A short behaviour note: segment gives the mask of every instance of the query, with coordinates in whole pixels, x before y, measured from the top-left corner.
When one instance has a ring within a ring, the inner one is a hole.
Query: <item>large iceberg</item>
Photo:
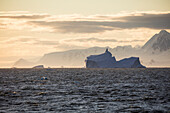
[[[86,63],[86,68],[145,68],[145,66],[141,65],[140,60],[139,62],[139,57],[132,57],[123,59],[119,61],[116,61],[116,59],[113,55],[113,58],[112,55],[108,50],[107,48],[105,52],[105,53],[98,55],[92,55],[88,56],[86,60],[85,59]]]

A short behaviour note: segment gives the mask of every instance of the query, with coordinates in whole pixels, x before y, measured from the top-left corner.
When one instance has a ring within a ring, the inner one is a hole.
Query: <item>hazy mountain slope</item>
[[[146,65],[148,67],[170,67],[170,49],[167,50],[162,52],[150,53],[145,53],[141,52],[142,54],[141,53],[140,57],[142,64]]]
[[[129,46],[118,46],[112,49],[109,49],[110,51],[116,58],[118,60],[128,57],[134,56],[138,56],[140,52],[140,49],[134,48],[132,46],[128,45]]]
[[[24,59],[19,59],[19,60],[15,62],[13,66],[16,67],[14,66],[21,67],[29,67],[34,65],[34,63],[32,62],[30,62]]]
[[[83,67],[85,62],[84,62],[86,57],[91,54],[98,54],[104,51],[105,49],[106,48],[98,47],[92,47],[94,48],[82,49],[72,50],[61,52],[57,52],[46,54],[42,57],[38,63],[45,64],[47,66],[70,66],[68,67],[73,66],[77,66],[81,67],[79,66]]]

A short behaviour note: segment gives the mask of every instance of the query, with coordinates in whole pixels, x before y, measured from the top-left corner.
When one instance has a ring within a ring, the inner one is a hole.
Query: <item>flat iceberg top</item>
[[[145,68],[145,66],[141,65],[140,60],[139,62],[139,57],[129,57],[131,58],[126,58],[121,60],[117,62],[117,66],[121,68]]]

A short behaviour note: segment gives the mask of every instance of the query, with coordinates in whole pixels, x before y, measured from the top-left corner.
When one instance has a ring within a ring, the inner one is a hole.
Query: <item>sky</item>
[[[38,58],[42,56],[47,53],[58,51],[64,51],[72,49],[81,49],[96,46],[104,47],[108,46],[112,48],[118,46],[131,45],[134,47],[141,46],[156,33],[163,29],[170,31],[170,0],[0,0],[0,67],[5,67],[9,66],[17,60],[21,58],[25,58],[29,59]]]

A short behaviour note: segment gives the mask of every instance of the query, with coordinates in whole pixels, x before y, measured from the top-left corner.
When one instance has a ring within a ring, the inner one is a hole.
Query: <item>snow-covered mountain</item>
[[[166,50],[170,49],[170,33],[165,30],[162,30],[158,33],[160,34],[155,34],[142,48],[147,51],[149,51],[158,50],[162,52],[162,51],[166,51]]]
[[[40,64],[44,64],[45,66],[62,67],[60,66],[73,67],[83,67],[85,63],[85,61],[84,63],[86,57],[91,54],[98,54],[105,50],[105,48],[99,47],[92,47],[94,48],[82,49],[72,50],[61,52],[55,52],[47,54],[46,54],[42,57],[38,63]]]
[[[118,46],[114,48],[109,48],[109,50],[116,58],[118,60],[129,57],[133,56],[138,57],[141,59],[141,63],[148,67],[158,66],[165,67],[170,67],[170,33],[164,30],[161,30],[159,33],[154,35],[151,39],[146,42],[142,48],[134,48],[131,46]],[[17,61],[14,65],[15,67],[30,66],[39,65],[41,64],[45,66],[46,67],[84,67],[85,65],[85,61],[86,57],[93,54],[94,55],[100,54],[104,52],[107,47],[91,47],[93,48],[83,49],[79,49],[66,51],[60,52],[55,52],[46,54],[42,57],[39,60],[39,61],[32,63],[28,61],[24,60],[21,60]]]

